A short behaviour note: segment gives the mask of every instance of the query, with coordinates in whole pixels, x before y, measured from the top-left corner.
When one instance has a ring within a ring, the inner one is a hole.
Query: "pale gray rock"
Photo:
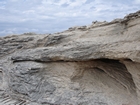
[[[73,27],[65,31],[58,33],[52,34],[40,35],[33,33],[26,33],[21,35],[17,35],[2,37],[0,39],[0,105],[140,105],[140,11],[130,14],[123,19],[116,19],[111,22],[93,22],[91,26],[87,26]]]

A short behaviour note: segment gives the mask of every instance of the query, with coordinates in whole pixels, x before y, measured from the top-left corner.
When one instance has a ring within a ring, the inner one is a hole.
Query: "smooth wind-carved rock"
[[[140,11],[130,14],[122,19],[116,19],[111,22],[102,22],[94,21],[91,26],[72,27],[65,31],[58,33],[52,34],[40,35],[32,33],[28,33],[20,35],[16,35],[3,37],[0,38],[0,105],[140,105]]]

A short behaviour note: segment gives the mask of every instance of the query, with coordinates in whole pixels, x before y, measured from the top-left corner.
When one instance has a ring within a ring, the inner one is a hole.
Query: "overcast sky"
[[[107,20],[105,21],[110,21],[116,18],[121,18],[130,13],[138,11],[140,8],[140,0],[0,0],[0,36],[2,36],[12,34],[19,34],[27,32],[44,33],[50,33],[59,32],[67,29],[72,26],[87,25],[91,24],[93,20],[94,21],[99,20],[97,21],[102,21]]]

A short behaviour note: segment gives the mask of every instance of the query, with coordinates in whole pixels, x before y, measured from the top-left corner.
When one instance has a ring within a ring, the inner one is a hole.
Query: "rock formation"
[[[140,105],[140,11],[130,14],[122,19],[116,19],[111,22],[92,22],[91,26],[72,27],[67,30],[63,32],[53,34],[41,35],[34,34],[28,33],[20,35],[16,35],[3,37],[0,38],[0,105]]]

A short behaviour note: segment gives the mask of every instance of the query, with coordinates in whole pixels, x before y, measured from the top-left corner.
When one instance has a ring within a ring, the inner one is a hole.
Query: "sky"
[[[110,21],[116,18],[122,18],[126,15],[137,11],[140,9],[140,0],[0,0],[0,36],[10,35],[15,34],[20,34],[30,32],[34,32],[39,34],[43,34],[59,32],[63,31],[69,28],[70,27],[76,26],[89,25],[94,21],[102,21],[107,20],[105,21]]]

